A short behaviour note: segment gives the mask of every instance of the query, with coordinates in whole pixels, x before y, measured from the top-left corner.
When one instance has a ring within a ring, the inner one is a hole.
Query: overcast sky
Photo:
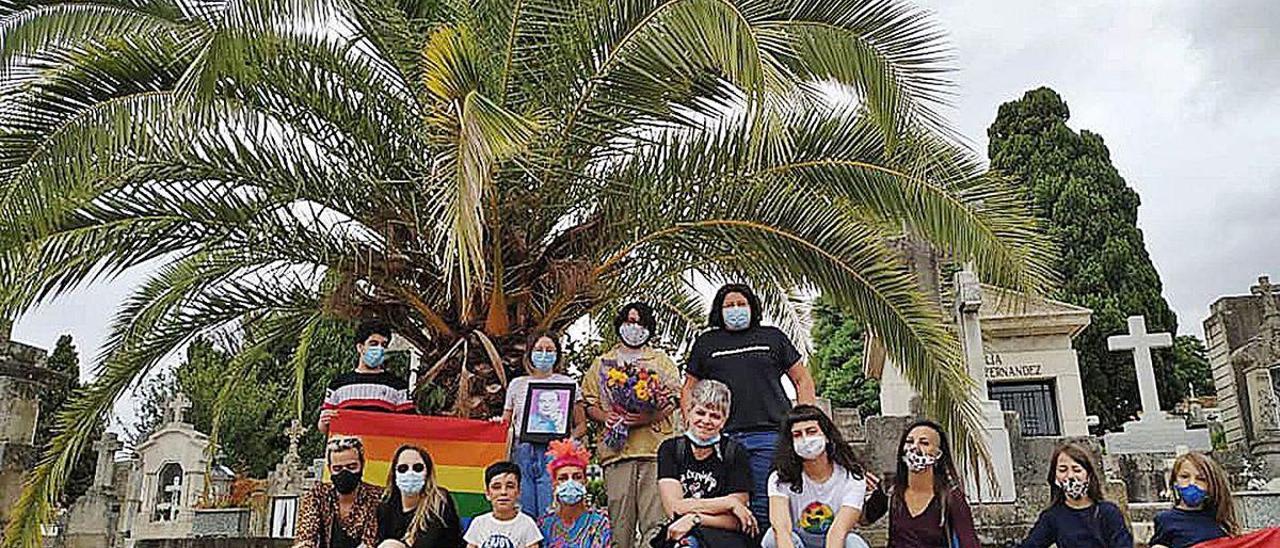
[[[929,0],[922,3],[937,11],[938,22],[949,31],[960,68],[954,123],[985,156],[986,131],[1000,103],[1020,97],[1024,91],[1046,84],[1059,92],[1070,105],[1072,128],[1087,128],[1103,136],[1122,175],[1143,199],[1138,220],[1164,285],[1164,294],[1179,316],[1181,332],[1199,334],[1210,303],[1221,295],[1246,293],[1260,273],[1280,274],[1280,92],[1280,2],[1265,0],[1142,1],[1134,0]],[[18,320],[15,339],[51,348],[60,333],[73,333],[84,358],[94,355],[105,337],[112,312],[143,275],[134,272],[112,284],[99,285],[67,296]]]

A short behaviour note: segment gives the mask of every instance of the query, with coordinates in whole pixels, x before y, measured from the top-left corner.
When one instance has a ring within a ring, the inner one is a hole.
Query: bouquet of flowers
[[[601,385],[615,415],[634,413],[657,412],[669,398],[669,389],[663,382],[658,372],[652,369],[611,360],[603,360],[601,370]],[[606,424],[603,439],[606,446],[616,451],[624,446],[629,433],[629,427],[620,416]]]

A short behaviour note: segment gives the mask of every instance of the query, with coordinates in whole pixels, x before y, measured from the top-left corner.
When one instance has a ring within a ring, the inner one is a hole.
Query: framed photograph
[[[546,443],[553,440],[569,437],[572,426],[572,409],[576,394],[577,386],[573,384],[553,382],[532,382],[528,384],[524,408],[524,420],[519,437],[521,441],[532,443]]]

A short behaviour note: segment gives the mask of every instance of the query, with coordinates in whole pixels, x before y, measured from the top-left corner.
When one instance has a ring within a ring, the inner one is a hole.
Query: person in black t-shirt
[[[752,484],[747,452],[743,446],[730,438],[720,436],[731,405],[731,396],[727,386],[717,381],[705,380],[696,384],[690,395],[691,409],[685,420],[687,428],[683,436],[666,439],[658,449],[658,489],[665,512],[670,519],[666,536],[654,539],[654,546],[684,546],[690,537],[701,541],[701,546],[724,548],[759,546],[752,539],[759,534],[758,524],[747,505]]]
[[[332,418],[342,409],[397,413],[415,413],[415,406],[410,394],[408,383],[403,379],[383,369],[386,349],[392,336],[391,326],[379,321],[367,321],[360,324],[355,337],[358,360],[354,370],[338,375],[329,383],[321,409],[317,426],[321,433],[327,435]]]
[[[729,284],[721,287],[714,298],[708,320],[713,329],[698,335],[690,352],[682,398],[682,413],[689,414],[691,388],[700,380],[711,379],[726,384],[739,401],[751,404],[732,407],[724,429],[727,435],[742,444],[748,452],[751,471],[755,482],[751,491],[751,509],[763,530],[769,527],[767,485],[779,431],[792,404],[783,388],[782,377],[787,376],[795,386],[797,403],[816,404],[814,381],[800,354],[787,336],[777,327],[760,325],[763,312],[760,300],[747,285]]]
[[[426,451],[416,446],[404,445],[399,448],[393,457],[383,498],[377,510],[379,548],[460,548],[464,546],[460,519],[449,492],[438,485],[432,459]]]

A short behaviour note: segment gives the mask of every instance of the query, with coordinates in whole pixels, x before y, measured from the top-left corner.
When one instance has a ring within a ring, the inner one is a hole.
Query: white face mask
[[[822,435],[809,436],[793,439],[793,445],[797,455],[806,460],[812,460],[817,458],[825,451],[827,444],[827,439]]]

